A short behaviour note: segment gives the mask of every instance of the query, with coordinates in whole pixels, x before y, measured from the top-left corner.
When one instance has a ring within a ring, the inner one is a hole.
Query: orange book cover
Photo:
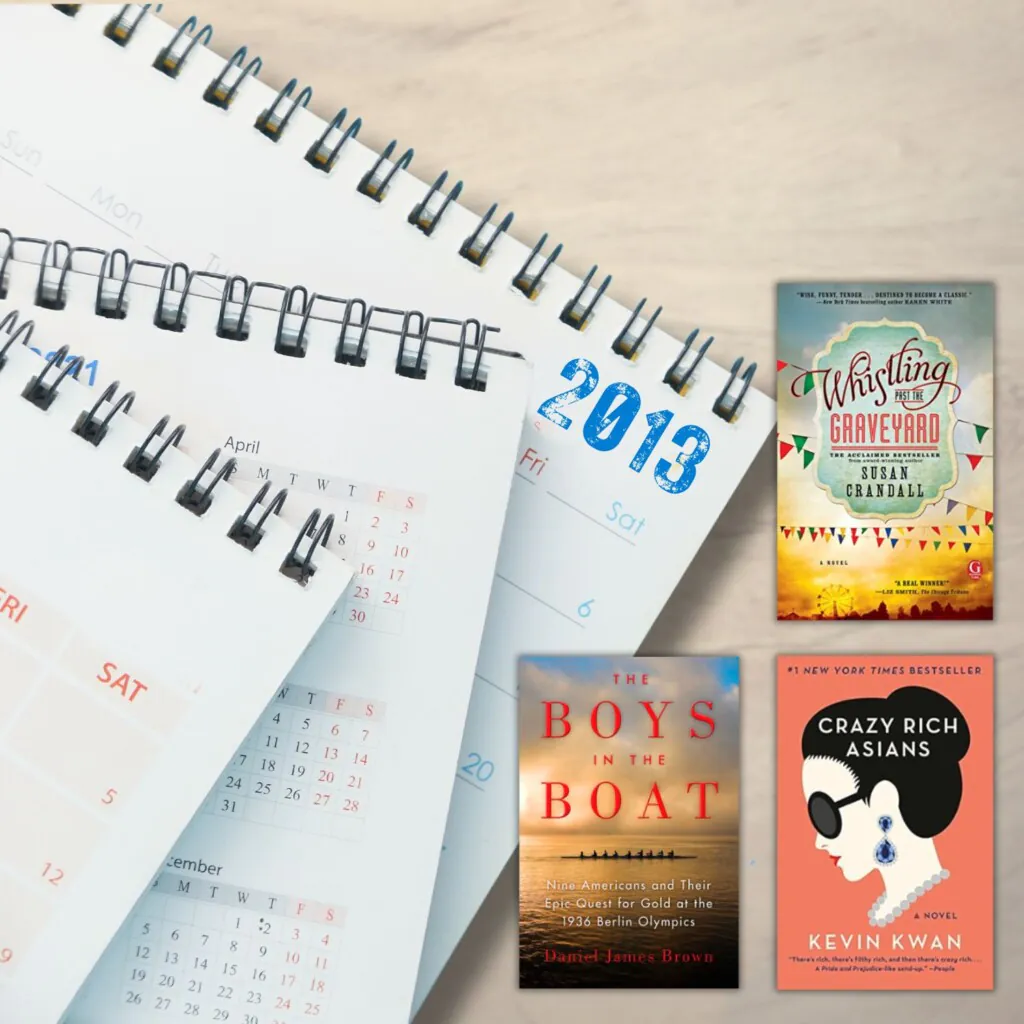
[[[780,990],[991,990],[994,985],[993,938],[993,658],[989,656],[806,656],[779,657],[777,688],[777,982]]]

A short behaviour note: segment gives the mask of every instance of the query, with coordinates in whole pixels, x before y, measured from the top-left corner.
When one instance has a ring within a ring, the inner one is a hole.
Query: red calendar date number
[[[65,873],[61,868],[57,867],[50,862],[46,862],[42,872],[42,877],[50,884],[56,886],[64,879]]]
[[[0,949],[0,964],[10,963],[13,958],[14,954],[12,949],[4,947]]]

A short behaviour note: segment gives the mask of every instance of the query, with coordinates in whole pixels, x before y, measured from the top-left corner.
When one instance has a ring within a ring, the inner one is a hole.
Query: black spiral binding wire
[[[185,264],[132,259],[124,248],[109,250],[87,246],[72,246],[64,239],[52,240],[16,235],[0,227],[0,300],[7,297],[8,272],[16,247],[33,247],[31,262],[39,265],[33,300],[38,307],[63,311],[68,301],[69,274],[76,269],[97,279],[93,311],[99,317],[123,320],[129,312],[131,286],[145,287],[131,276],[147,268],[160,274],[153,324],[159,329],[180,333],[188,328],[188,298],[203,289],[220,304],[215,329],[218,337],[242,342],[249,338],[249,314],[254,307],[278,313],[273,349],[280,355],[302,359],[308,354],[308,328],[313,318],[338,324],[334,362],[355,367],[366,366],[369,335],[376,314],[401,315],[395,373],[418,381],[427,378],[429,343],[457,346],[458,356],[453,382],[462,389],[485,392],[487,372],[483,360],[486,351],[485,328],[478,320],[457,321],[428,318],[418,311],[402,311],[370,306],[361,299],[347,299],[311,292],[306,288],[261,281],[250,282],[242,276],[192,270]],[[456,325],[460,332],[458,343],[430,336],[431,325]],[[10,343],[0,350],[0,368]],[[19,329],[31,332],[31,321]],[[88,258],[90,267],[81,265]]]
[[[108,386],[89,409],[83,409],[72,425],[71,431],[94,447],[99,447],[107,437],[110,425],[119,414],[127,414],[133,406],[136,393],[129,391],[119,394],[120,382],[115,381]],[[317,509],[299,531],[278,571],[304,587],[315,573],[314,555],[318,546],[327,547],[334,524],[333,515],[320,523]],[[176,496],[177,504],[199,518],[213,506],[215,489],[235,471],[236,461],[231,457],[217,467],[222,449],[214,449],[195,475],[180,487]],[[287,498],[287,488],[280,488],[269,502],[264,502],[273,485],[267,480],[226,532],[229,538],[248,551],[254,551],[264,536],[266,523],[271,515],[279,515]],[[38,409],[48,411],[60,396],[60,388],[66,377],[78,375],[82,357],[68,358],[68,346],[62,346],[48,359],[40,372],[30,377],[20,395]],[[171,447],[178,447],[186,428],[180,424],[167,434],[170,417],[164,416],[152,428],[142,444],[133,449],[123,464],[125,469],[144,482],[151,481],[160,468],[162,455]],[[19,322],[21,316],[16,309],[6,314],[0,322],[0,373],[8,365],[8,352],[16,343],[27,345],[33,333],[34,321]],[[301,550],[309,537],[313,540]]]
[[[259,56],[249,59],[244,45],[233,54],[203,92],[203,100],[227,111],[247,77],[257,77],[263,64]],[[363,122],[358,117],[344,130],[348,109],[343,107],[305,153],[305,161],[316,170],[329,174],[339,160],[344,144],[357,134]],[[446,194],[442,191],[449,173],[444,171],[407,215],[407,222],[428,238],[464,188],[461,179]],[[209,45],[213,28],[208,24],[200,28],[194,15],[184,22],[168,45],[158,55],[153,67],[176,78],[195,47]],[[510,210],[495,224],[491,223],[498,209],[495,202],[481,218],[473,232],[459,245],[459,256],[483,269],[500,237],[508,231],[515,216]],[[358,192],[381,204],[395,176],[410,166],[415,151],[408,147],[397,160],[392,160],[398,140],[391,140],[356,186]],[[586,274],[572,299],[563,307],[558,320],[570,329],[582,331],[592,322],[601,300],[613,279],[609,274],[587,294],[598,269],[596,265]],[[308,105],[313,91],[308,85],[292,100],[298,82],[293,78],[278,94],[272,105],[257,118],[254,127],[273,142],[279,141],[295,110]],[[563,246],[558,244],[546,256],[542,253],[548,237],[544,233],[510,284],[529,301],[535,301],[543,289],[545,274],[560,256]],[[742,357],[732,365],[729,380],[713,406],[713,413],[728,422],[736,420],[757,366],[751,362],[744,371]],[[634,333],[645,299],[641,299],[611,344],[612,350],[630,361],[637,359],[661,307]],[[663,381],[678,394],[683,394],[714,338],[710,336],[691,358],[690,353],[696,331],[684,342],[682,351],[663,376]],[[151,6],[126,5],[107,25],[103,33],[121,45],[128,45],[136,28]],[[65,14],[74,16],[81,5],[52,5]],[[738,395],[730,397],[729,391],[739,376],[741,385]],[[0,268],[0,299],[3,295],[2,272]]]

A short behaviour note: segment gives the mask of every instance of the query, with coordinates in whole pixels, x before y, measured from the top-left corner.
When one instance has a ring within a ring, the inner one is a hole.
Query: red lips
[[[833,864],[838,865],[840,858],[839,856],[831,856],[831,861],[832,859]]]

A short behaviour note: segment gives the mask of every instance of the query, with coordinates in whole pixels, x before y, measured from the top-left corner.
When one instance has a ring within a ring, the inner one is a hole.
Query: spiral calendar
[[[525,246],[511,236],[512,214],[493,207],[480,218],[457,202],[462,185],[444,173],[430,185],[410,174],[413,152],[393,140],[377,152],[361,143],[371,130],[344,109],[325,122],[310,111],[311,89],[292,79],[278,92],[261,84],[262,59],[244,49],[219,56],[211,49],[213,29],[191,19],[178,29],[141,8],[86,5],[72,9],[12,7],[0,11],[5,37],[17,41],[0,70],[6,103],[0,119],[0,185],[9,191],[17,230],[46,236],[88,238],[108,249],[131,245],[145,258],[170,264],[172,255],[199,274],[300,280],[310,290],[359,294],[377,305],[470,317],[492,325],[534,364],[534,379],[520,441],[507,521],[460,759],[416,1003],[420,1003],[515,847],[515,660],[521,652],[635,651],[772,428],[775,404],[750,386],[755,369],[738,358],[725,370],[712,361],[711,338],[694,329],[681,343],[662,330],[644,300],[628,310],[609,297],[611,277],[594,267],[582,280],[558,266],[561,249],[545,237]],[[100,146],[95,143],[94,112],[117,96],[117,112]]]
[[[0,509],[0,931],[0,1020],[56,1021],[205,795],[210,784],[338,600],[352,572],[321,546],[333,525],[320,517],[296,531],[276,515],[286,503],[288,491],[267,485],[250,501],[227,480],[234,463],[218,451],[199,464],[182,451],[183,428],[138,417],[134,392],[112,385],[97,391],[70,378],[82,368],[62,346],[45,362],[22,344],[31,334],[5,316],[0,323],[0,472],[5,484]]]
[[[526,361],[492,347],[502,335],[474,322],[447,323],[320,295],[310,317],[290,312],[298,287],[220,281],[220,297],[206,294],[218,281],[113,253],[10,237],[0,230],[0,316],[16,317],[23,342],[45,360],[54,344],[76,345],[80,380],[99,393],[114,376],[139,382],[135,408],[155,414],[165,396],[177,396],[193,432],[233,455],[233,484],[252,493],[278,479],[289,489],[281,518],[331,514],[335,525],[327,547],[347,560],[356,577],[324,627],[229,760],[150,891],[118,936],[67,1017],[69,1024],[178,1020],[244,1020],[244,1013],[287,1023],[345,1012],[371,1019],[407,1019],[451,797],[451,778],[466,717],[531,371]],[[216,963],[208,944],[238,944],[239,957]],[[380,992],[376,957],[389,949],[389,990]],[[213,978],[234,964],[238,979]],[[185,971],[197,956],[207,967]]]

